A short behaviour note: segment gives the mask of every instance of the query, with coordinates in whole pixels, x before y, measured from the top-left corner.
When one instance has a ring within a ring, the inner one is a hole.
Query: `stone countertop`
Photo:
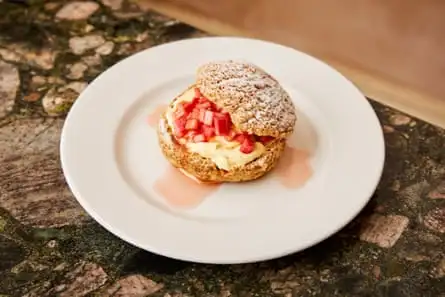
[[[372,103],[383,125],[387,151],[386,167],[378,189],[367,207],[351,224],[324,242],[301,253],[262,263],[224,266],[194,264],[169,259],[140,250],[111,235],[88,216],[78,204],[66,186],[59,163],[58,143],[64,116],[77,96],[94,77],[124,57],[154,45],[174,40],[204,35],[193,28],[150,12],[143,12],[134,4],[123,0],[81,1],[57,1],[29,0],[28,4],[0,2],[0,272],[0,296],[152,296],[169,297],[192,296],[222,297],[235,296],[342,296],[389,296],[394,297],[417,296],[445,296],[445,132],[434,127],[376,103]]]

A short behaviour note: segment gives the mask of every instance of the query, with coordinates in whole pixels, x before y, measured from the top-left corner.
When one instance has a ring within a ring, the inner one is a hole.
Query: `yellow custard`
[[[217,136],[208,142],[197,142],[199,143],[188,142],[182,143],[192,152],[197,153],[202,156],[210,159],[215,163],[218,168],[229,171],[234,168],[242,166],[252,161],[257,158],[265,152],[265,148],[263,144],[256,141],[254,150],[248,154],[242,153],[240,150],[240,143],[232,141],[228,141],[223,137]],[[195,96],[194,88],[191,88],[178,97],[173,106],[168,108],[166,112],[166,117],[168,125],[174,130],[173,119],[173,113],[175,110],[178,103],[183,102],[191,102]]]

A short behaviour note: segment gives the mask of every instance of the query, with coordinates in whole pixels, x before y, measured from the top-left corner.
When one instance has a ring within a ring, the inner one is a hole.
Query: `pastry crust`
[[[166,118],[166,113],[161,115],[158,128],[158,138],[162,152],[171,164],[190,176],[194,177],[199,181],[204,183],[227,182],[242,182],[256,179],[264,175],[274,168],[284,150],[287,138],[293,131],[296,120],[295,108],[288,94],[275,79],[258,67],[249,63],[231,61],[207,63],[198,69],[196,85],[191,85],[185,92],[192,88],[197,87],[204,96],[229,113],[233,124],[237,130],[260,136],[273,136],[273,140],[265,144],[265,152],[256,159],[242,166],[237,166],[228,171],[218,168],[212,160],[190,151],[176,140]],[[169,108],[172,108],[175,102],[182,94],[170,103]]]
[[[219,169],[211,159],[203,157],[199,154],[188,151],[186,147],[178,143],[172,135],[172,130],[168,125],[164,115],[159,122],[158,136],[161,149],[164,155],[173,166],[184,171],[188,174],[195,177],[201,182],[205,183],[226,182],[242,182],[256,179],[264,175],[272,169],[277,163],[285,147],[286,139],[276,139],[272,141],[265,146],[266,150],[260,157],[243,166],[237,167],[229,171]]]
[[[222,108],[230,114],[233,124],[241,131],[260,136],[270,136],[282,138],[292,134],[297,119],[294,106],[290,97],[277,80],[260,68],[250,63],[235,61],[223,61],[219,62],[210,62],[198,68],[196,84],[202,94]]]

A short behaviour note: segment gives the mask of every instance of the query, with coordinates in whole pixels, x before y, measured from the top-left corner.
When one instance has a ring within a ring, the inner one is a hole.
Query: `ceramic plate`
[[[353,84],[332,68],[314,58],[290,48],[262,41],[241,38],[215,37],[184,40],[151,48],[119,62],[95,79],[80,96],[70,111],[63,129],[61,144],[61,157],[63,170],[70,188],[79,202],[91,216],[112,233],[133,245],[154,253],[178,259],[207,263],[235,263],[250,262],[274,258],[302,250],[323,240],[340,229],[356,216],[369,200],[380,178],[384,161],[384,141],[379,121],[369,103]],[[197,67],[207,62],[227,59],[246,60],[263,68],[278,80],[291,96],[297,108],[298,123],[287,147],[285,161],[265,177],[254,182],[206,187],[195,184],[172,169],[159,149],[155,129],[150,123],[160,109],[194,82]]]

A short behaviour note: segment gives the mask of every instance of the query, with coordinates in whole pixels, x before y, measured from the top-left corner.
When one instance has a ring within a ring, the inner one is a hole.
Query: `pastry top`
[[[197,75],[196,84],[202,94],[229,113],[235,127],[241,131],[260,136],[270,136],[282,138],[292,134],[296,120],[295,108],[288,94],[272,76],[260,68],[247,62],[235,61],[231,61],[210,62],[198,68]]]

